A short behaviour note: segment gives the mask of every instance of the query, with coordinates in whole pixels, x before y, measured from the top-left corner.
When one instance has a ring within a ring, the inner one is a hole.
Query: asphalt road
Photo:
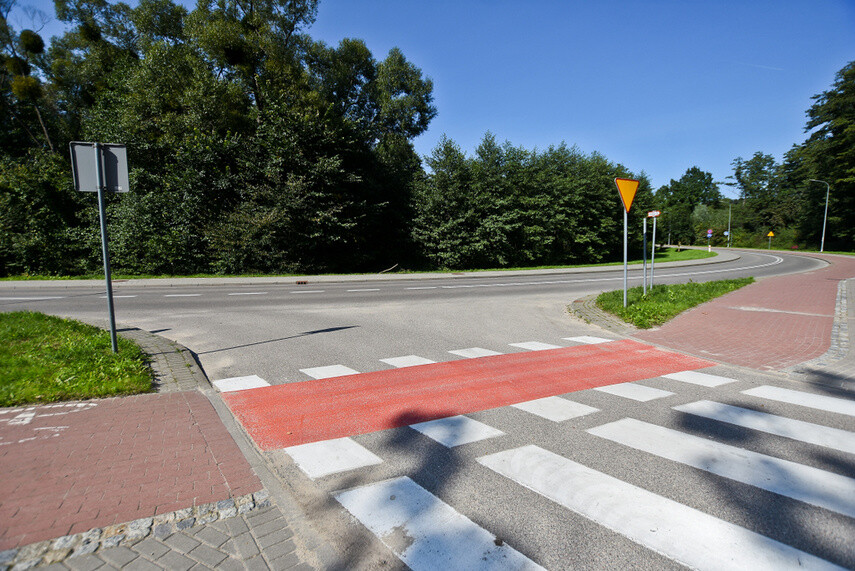
[[[340,282],[309,278],[306,285],[297,285],[297,280],[213,280],[217,285],[186,284],[186,280],[156,282],[149,280],[143,287],[131,282],[115,282],[114,291],[117,323],[149,330],[178,342],[195,352],[211,380],[256,374],[272,384],[309,380],[301,369],[340,364],[364,372],[390,367],[379,359],[415,354],[436,361],[449,359],[448,351],[471,347],[496,349],[512,343],[553,339],[590,333],[593,329],[567,317],[566,308],[571,301],[589,294],[622,287],[622,267],[528,274],[502,273],[488,277],[461,275],[395,278]],[[0,283],[0,311],[27,309],[106,323],[106,304],[103,285]],[[745,276],[760,277],[798,272],[820,267],[825,263],[811,257],[740,251],[738,260],[690,266],[656,267],[656,284],[714,280]],[[641,267],[631,268],[629,286],[641,284]]]

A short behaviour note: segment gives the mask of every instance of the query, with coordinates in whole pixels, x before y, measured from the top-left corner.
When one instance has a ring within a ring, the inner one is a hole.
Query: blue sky
[[[345,37],[362,38],[379,60],[395,45],[433,81],[437,117],[414,145],[421,156],[430,153],[444,133],[471,154],[488,130],[499,139],[531,150],[565,142],[587,153],[596,151],[638,173],[644,170],[656,188],[680,177],[690,166],[697,166],[721,180],[732,173],[731,160],[761,151],[780,159],[792,145],[804,141],[805,112],[812,103],[811,97],[831,87],[836,72],[855,57],[855,0],[753,0],[733,1],[651,0],[562,1],[532,0],[321,0],[317,21],[308,33],[334,46]],[[51,0],[18,0],[53,14]]]

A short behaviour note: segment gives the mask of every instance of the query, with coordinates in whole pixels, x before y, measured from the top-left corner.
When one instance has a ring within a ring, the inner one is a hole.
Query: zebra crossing
[[[664,496],[534,443],[474,457],[477,464],[573,513],[584,518],[674,562],[696,569],[842,569],[853,566],[855,552],[850,541],[838,546],[843,562],[834,562],[744,526]],[[492,530],[504,527],[503,522],[474,523],[465,513],[404,475],[331,492],[334,499],[412,569],[530,569],[563,567],[542,565],[537,552],[516,551],[512,538],[501,539]],[[632,418],[624,418],[587,428],[584,433],[648,455],[649,461],[666,460],[710,473],[727,482],[744,484],[797,502],[855,519],[855,477],[832,472]],[[855,455],[855,432],[704,399],[669,407],[673,410]],[[308,477],[320,481],[334,473],[341,474],[382,463],[383,452],[370,450],[352,438],[342,439],[354,447],[352,465],[330,452],[326,441],[284,450]],[[410,426],[443,447],[456,448],[491,439],[495,442],[506,436],[506,432],[464,415]],[[603,411],[562,396],[513,405],[516,409],[556,424]],[[851,400],[787,389],[789,396],[808,402],[818,395],[835,415]],[[313,471],[305,453],[314,449],[313,459],[329,458],[339,472]],[[739,393],[775,395],[779,387],[763,385]],[[639,382],[628,386],[651,388]],[[611,394],[616,401],[627,397]],[[855,529],[850,519],[847,530]]]
[[[803,386],[781,387],[768,380],[744,380],[722,369],[682,370],[650,378],[538,398],[491,410],[430,419],[383,431],[304,443],[279,449],[286,464],[336,501],[353,525],[366,530],[411,569],[553,569],[606,567],[724,569],[855,569],[855,410],[855,400]],[[259,380],[249,377],[218,384],[221,391],[252,390]],[[393,367],[427,365],[414,356],[382,360]],[[493,356],[489,349],[473,348],[450,353],[473,359]],[[549,343],[526,342],[525,350],[536,352],[553,350]],[[311,369],[320,378],[333,370]]]

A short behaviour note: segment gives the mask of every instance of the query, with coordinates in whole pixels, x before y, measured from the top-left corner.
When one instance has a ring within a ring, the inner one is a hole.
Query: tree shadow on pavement
[[[305,337],[320,334],[331,333],[360,327],[354,324],[350,326],[344,326],[332,327],[318,330],[308,331],[281,338],[271,339],[228,347],[206,351],[197,354],[203,355],[216,353],[272,343]]]
[[[736,523],[755,532],[846,568],[855,568],[855,544],[850,539],[855,536],[855,521],[842,514],[700,469],[698,473],[710,482],[717,492],[717,499],[740,514],[744,521]],[[763,440],[767,435],[745,428],[683,412],[674,411],[678,424],[692,434],[715,441],[780,458]],[[791,440],[794,462],[815,466],[819,469],[851,478],[855,477],[855,463],[843,453]],[[764,463],[763,467],[769,475],[764,482],[784,488],[801,486],[806,483],[779,463]],[[724,399],[720,402],[758,412],[769,413],[761,408],[748,406],[743,402],[728,402]],[[702,466],[716,466],[717,460],[711,457],[697,459]],[[778,436],[768,436],[774,439],[784,439]],[[817,511],[823,512],[817,518]]]

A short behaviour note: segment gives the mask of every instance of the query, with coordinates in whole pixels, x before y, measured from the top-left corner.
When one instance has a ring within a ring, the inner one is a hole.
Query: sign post
[[[773,236],[774,238],[774,233],[775,232],[771,231],[767,234],[769,241],[768,249],[771,249],[771,242]]]
[[[713,234],[713,230],[712,229],[708,229],[707,231],[708,245],[708,252],[711,252],[711,245],[710,241]]]
[[[618,189],[624,209],[624,243],[623,254],[624,262],[623,285],[623,306],[627,307],[628,246],[628,213],[640,182],[633,179],[615,178],[615,183]]]
[[[647,218],[644,218],[643,223],[643,295],[647,296],[646,295],[647,291],[647,257],[646,253],[647,243]]]
[[[112,351],[118,353],[116,329],[107,234],[105,197],[105,192],[128,192],[129,188],[126,149],[124,145],[78,142],[70,142],[70,148],[74,183],[76,191],[97,192],[102,243],[102,253],[105,277]]]
[[[652,237],[651,258],[650,283],[650,287],[652,291],[654,283],[655,252],[656,236],[656,230],[657,218],[660,216],[661,212],[657,210],[648,212],[647,216],[653,219],[653,230]]]

